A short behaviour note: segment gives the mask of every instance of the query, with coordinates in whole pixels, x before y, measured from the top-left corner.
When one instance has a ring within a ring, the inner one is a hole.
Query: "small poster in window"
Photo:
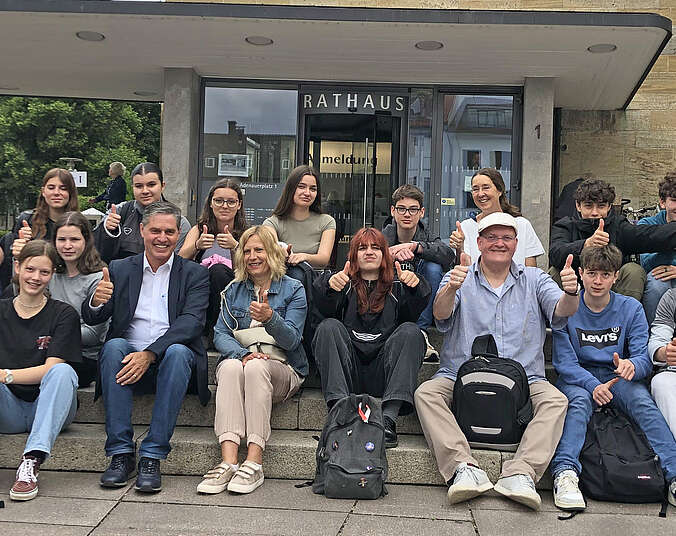
[[[225,176],[248,177],[248,155],[244,154],[219,154],[218,161],[218,176]]]

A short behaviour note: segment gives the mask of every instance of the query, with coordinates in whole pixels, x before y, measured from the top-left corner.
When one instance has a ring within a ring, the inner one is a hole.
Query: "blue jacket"
[[[175,254],[169,280],[168,301],[169,309],[168,313],[170,329],[148,346],[147,350],[152,351],[161,361],[168,347],[176,343],[185,345],[193,352],[195,359],[195,367],[193,373],[200,401],[204,405],[208,404],[211,394],[208,388],[208,374],[207,355],[201,336],[205,323],[209,292],[208,270],[204,267]],[[90,297],[82,303],[82,317],[88,325],[98,325],[112,317],[106,340],[124,337],[134,316],[140,293],[143,276],[143,253],[131,257],[112,261],[109,266],[110,277],[114,286],[113,297],[99,309],[95,310],[89,307]],[[100,392],[100,381],[97,381],[96,397]]]
[[[284,275],[281,279],[272,281],[268,293],[269,304],[273,311],[272,317],[264,326],[268,334],[274,338],[277,344],[285,350],[288,364],[301,376],[305,377],[308,373],[308,364],[306,355],[301,341],[307,312],[307,302],[304,288],[300,282]],[[250,302],[257,300],[253,282],[248,278],[246,281],[232,282],[225,290],[225,299],[227,303],[227,309],[222,305],[220,314],[214,330],[214,343],[216,348],[222,355],[222,359],[241,359],[250,352],[241,346],[233,335],[233,330],[249,328],[251,321],[249,310]]]
[[[663,266],[676,265],[676,251],[662,251],[664,252],[652,253],[645,253],[640,255],[640,262],[645,271],[649,272],[658,266],[665,265]],[[645,225],[666,224],[666,210],[661,210],[659,213],[653,216],[646,217],[639,220],[638,225]]]

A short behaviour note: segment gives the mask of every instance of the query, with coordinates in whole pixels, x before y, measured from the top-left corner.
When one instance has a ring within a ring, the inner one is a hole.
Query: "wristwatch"
[[[574,293],[569,292],[564,289],[564,293],[571,296],[578,296],[581,288],[579,282],[578,282],[576,290]]]
[[[4,383],[5,384],[10,384],[12,383],[14,379],[11,370],[7,369],[4,369],[5,374]]]

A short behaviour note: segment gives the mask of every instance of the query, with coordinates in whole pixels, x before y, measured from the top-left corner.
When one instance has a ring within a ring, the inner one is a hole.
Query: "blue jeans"
[[[665,281],[658,280],[652,275],[649,272],[646,279],[642,301],[645,311],[648,325],[651,325],[655,317],[657,306],[662,296],[671,288],[676,288],[676,279]]]
[[[663,416],[657,407],[646,386],[642,382],[621,380],[610,389],[613,395],[611,404],[628,416],[641,428],[655,452],[659,457],[668,483],[676,477],[676,442]],[[569,400],[568,410],[565,419],[563,433],[551,463],[553,476],[566,469],[571,469],[580,475],[582,468],[578,458],[584,444],[588,423],[595,405],[591,394],[584,388],[564,383],[560,378],[555,385]],[[616,376],[609,367],[590,367],[586,369],[604,383]]]
[[[429,284],[432,290],[428,304],[421,314],[417,322],[418,327],[425,330],[434,324],[433,313],[433,305],[435,297],[444,273],[442,267],[438,264],[428,261],[421,260],[418,264],[416,271],[417,275],[424,277]]]
[[[132,422],[133,392],[154,387],[156,392],[149,431],[141,444],[138,456],[164,460],[171,450],[170,441],[192,373],[194,362],[194,355],[188,347],[180,344],[174,344],[169,347],[160,361],[151,365],[138,383],[124,386],[116,382],[116,375],[123,367],[122,360],[126,355],[136,350],[123,338],[115,338],[104,343],[100,358],[100,368],[102,392],[106,417],[106,429],[107,437],[105,448],[107,456],[135,452]]]
[[[13,394],[7,385],[0,383],[0,434],[12,434],[30,432],[24,452],[37,451],[43,452],[48,456],[59,433],[73,421],[77,408],[77,397],[78,379],[74,370],[67,363],[58,363],[50,368],[43,377],[40,384],[40,394],[34,402],[28,402],[20,399]]]

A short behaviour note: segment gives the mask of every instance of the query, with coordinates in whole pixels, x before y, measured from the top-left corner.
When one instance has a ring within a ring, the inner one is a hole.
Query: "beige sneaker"
[[[237,471],[228,463],[222,462],[209,471],[203,476],[204,480],[197,486],[197,493],[214,494],[223,492]]]
[[[241,464],[239,469],[231,479],[227,486],[228,491],[243,494],[250,493],[263,484],[264,480],[264,474],[261,465],[255,463],[247,460]]]

